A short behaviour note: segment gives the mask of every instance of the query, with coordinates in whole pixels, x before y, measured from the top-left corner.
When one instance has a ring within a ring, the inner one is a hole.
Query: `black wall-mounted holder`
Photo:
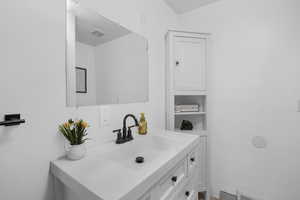
[[[11,126],[20,125],[21,123],[25,123],[25,119],[21,119],[20,114],[6,114],[4,117],[4,121],[0,122],[0,126]]]

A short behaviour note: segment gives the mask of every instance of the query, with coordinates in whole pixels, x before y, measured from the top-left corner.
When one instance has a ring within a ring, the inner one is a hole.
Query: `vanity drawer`
[[[188,165],[188,172],[189,176],[193,176],[194,172],[197,167],[199,162],[198,149],[199,148],[194,148],[188,155],[188,161],[187,159]]]
[[[170,199],[171,194],[177,189],[180,184],[182,184],[186,178],[187,176],[187,162],[185,158],[184,160],[183,160],[177,164],[175,168],[163,178],[161,180],[158,185],[158,191],[159,199],[161,200],[165,200]]]
[[[140,198],[137,200],[152,200],[152,196],[151,193],[148,193],[144,195]]]
[[[193,181],[189,181],[191,182],[189,183],[184,187],[183,188],[173,200],[197,200],[197,196],[196,187]]]

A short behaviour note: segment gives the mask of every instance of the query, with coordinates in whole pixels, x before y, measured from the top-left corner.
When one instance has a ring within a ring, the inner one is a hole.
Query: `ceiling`
[[[97,46],[104,43],[108,42],[131,33],[132,32],[116,23],[113,22],[93,11],[83,8],[78,5],[73,11],[76,17],[76,40],[82,43],[93,46]]]
[[[176,13],[181,14],[198,8],[205,5],[218,1],[219,0],[165,0],[165,1]]]

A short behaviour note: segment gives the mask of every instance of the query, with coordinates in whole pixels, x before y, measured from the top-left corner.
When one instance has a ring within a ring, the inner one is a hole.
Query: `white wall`
[[[93,106],[76,109],[66,107],[65,48],[65,2],[61,0],[44,1],[34,0],[19,1],[11,0],[2,4],[0,10],[0,21],[1,27],[0,48],[1,62],[0,85],[1,96],[0,105],[0,118],[6,113],[21,113],[27,123],[16,127],[0,127],[0,200],[18,200],[22,199],[39,200],[45,199],[54,200],[52,190],[53,182],[49,172],[49,161],[54,159],[63,154],[63,141],[57,132],[57,125],[70,117],[81,117],[85,119],[91,124],[90,135],[93,139],[91,143],[96,146],[105,141],[116,138],[110,131],[114,128],[120,128],[123,115],[130,112],[136,114],[145,110],[150,127],[164,127],[164,34],[171,24],[175,24],[177,18],[170,9],[160,0],[129,0],[125,1],[113,0],[88,0],[82,1],[105,16],[149,38],[150,70],[150,102],[146,103],[111,106],[111,126],[106,128],[99,128],[99,107]]]
[[[106,104],[114,104],[120,102],[127,103],[140,102],[144,102],[148,101],[148,70],[149,72],[148,59],[147,44],[144,38],[134,33],[129,34],[109,42],[99,45],[95,48],[97,91],[97,105]]]
[[[221,188],[233,192],[237,189],[249,195],[267,200],[284,199],[288,200],[299,199],[300,175],[300,161],[299,157],[300,151],[300,115],[297,111],[297,102],[300,98],[300,62],[299,58],[300,46],[299,36],[300,32],[300,0],[223,0],[181,16],[180,19],[183,29],[212,33],[211,65],[209,69],[209,97],[208,101],[209,111],[209,121],[208,127],[210,132],[211,182],[215,195]],[[255,149],[251,144],[252,137],[257,135],[262,136],[266,138],[268,145],[266,149]]]
[[[78,42],[76,42],[76,67],[81,67],[87,69],[87,93],[76,93],[76,104],[77,106],[88,105],[96,105],[96,79],[95,75],[96,71],[95,66],[95,59],[96,61],[95,54],[95,47],[85,44]]]
[[[76,33],[75,35],[76,27],[76,19],[74,14],[70,9],[73,2],[72,0],[66,0],[66,8],[67,10],[65,16],[66,14],[66,20],[65,24],[66,28],[66,34],[65,32],[66,39],[65,54],[66,54],[65,58],[66,72],[66,101],[68,106],[76,106],[76,75],[76,71],[74,66],[76,65]]]

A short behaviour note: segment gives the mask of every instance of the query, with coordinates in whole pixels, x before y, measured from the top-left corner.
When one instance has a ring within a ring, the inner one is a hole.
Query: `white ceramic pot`
[[[79,160],[83,158],[86,154],[86,146],[83,142],[83,144],[77,145],[70,145],[66,150],[66,154],[68,159],[73,160]]]

